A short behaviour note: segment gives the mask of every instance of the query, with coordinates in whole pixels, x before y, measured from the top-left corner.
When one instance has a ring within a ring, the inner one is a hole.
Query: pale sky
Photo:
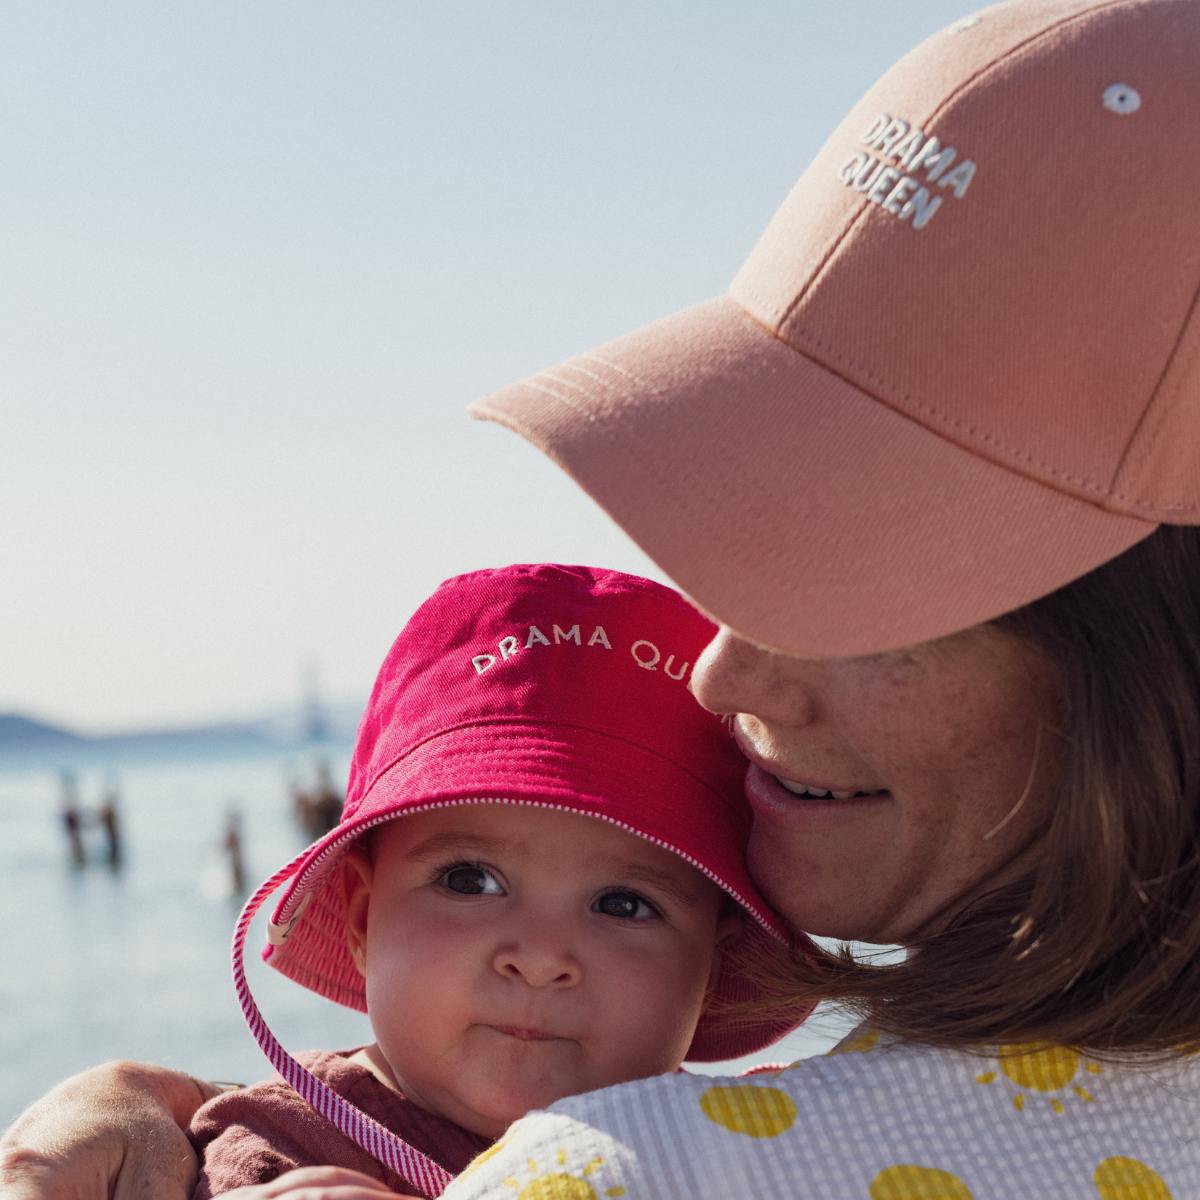
[[[0,711],[16,709],[91,732],[244,715],[298,699],[302,662],[314,662],[327,699],[364,699],[380,660],[409,613],[443,576],[481,566],[550,558],[659,573],[569,481],[514,434],[466,418],[465,404],[527,373],[724,290],[775,208],[849,105],[902,51],[970,10],[961,0],[729,0],[629,3],[205,0],[204,4],[41,0],[7,7],[0,52]]]

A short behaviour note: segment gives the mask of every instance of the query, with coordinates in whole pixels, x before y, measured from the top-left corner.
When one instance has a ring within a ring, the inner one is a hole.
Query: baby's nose
[[[569,949],[552,941],[532,938],[505,944],[494,955],[493,966],[499,973],[508,978],[521,980],[531,987],[567,988],[575,986],[582,980],[582,968],[578,959]]]

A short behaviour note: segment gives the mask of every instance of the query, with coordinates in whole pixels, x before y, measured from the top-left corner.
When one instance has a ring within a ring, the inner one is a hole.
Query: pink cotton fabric
[[[206,1200],[238,1187],[264,1183],[300,1166],[330,1165],[353,1169],[381,1181],[394,1191],[423,1194],[417,1184],[392,1171],[330,1124],[279,1077],[220,1095],[200,1108],[193,1119],[188,1133],[201,1161],[192,1200]],[[379,1082],[366,1068],[349,1060],[352,1051],[315,1051],[297,1056],[300,1062],[331,1089],[456,1174],[491,1142],[423,1109]]]

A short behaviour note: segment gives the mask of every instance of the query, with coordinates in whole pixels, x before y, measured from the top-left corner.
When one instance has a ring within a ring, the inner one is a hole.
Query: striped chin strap
[[[267,880],[247,901],[236,924],[232,944],[232,970],[235,988],[243,1015],[251,1032],[271,1064],[292,1088],[345,1135],[398,1175],[415,1185],[429,1198],[438,1197],[454,1178],[446,1169],[341,1097],[304,1067],[283,1048],[268,1027],[250,992],[245,972],[244,955],[245,940],[251,921],[266,899],[293,875],[308,852],[304,851]]]

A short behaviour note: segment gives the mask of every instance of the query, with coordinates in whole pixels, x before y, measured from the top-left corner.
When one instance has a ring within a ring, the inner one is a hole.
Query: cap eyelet
[[[975,27],[980,24],[982,20],[981,16],[975,14],[961,19],[951,26],[951,32],[956,34],[964,32]]]
[[[1129,115],[1137,111],[1141,106],[1142,101],[1139,92],[1131,86],[1121,83],[1115,83],[1106,88],[1102,97],[1103,105],[1110,111],[1120,115]]]

